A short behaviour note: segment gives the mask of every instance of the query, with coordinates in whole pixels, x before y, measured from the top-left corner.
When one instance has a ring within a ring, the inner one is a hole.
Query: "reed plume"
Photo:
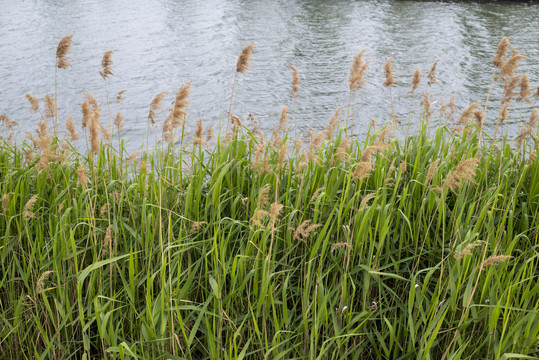
[[[155,112],[162,109],[163,107],[163,100],[168,91],[162,91],[154,97],[151,103],[149,112],[148,117],[148,118],[151,122],[152,126],[156,124],[156,116]]]
[[[479,241],[474,242],[466,245],[462,250],[458,251],[454,254],[454,259],[459,260],[465,257],[465,256],[469,256],[472,255],[472,250],[475,248],[480,246],[484,244],[484,242],[479,240]]]
[[[233,85],[232,88],[228,113],[226,134],[227,132],[228,134],[230,116],[231,114],[232,103],[234,92],[237,76],[238,73],[245,73],[249,68],[253,50],[256,46],[255,41],[245,47],[238,58],[236,66],[236,71],[234,75]]]
[[[296,143],[298,140],[297,128],[296,119],[296,94],[299,90],[299,85],[300,81],[299,79],[298,70],[295,66],[291,65],[288,66],[293,70],[292,84],[292,88],[291,92],[293,97],[293,103],[294,121],[294,125],[295,137]]]
[[[76,129],[72,115],[69,115],[66,121],[66,129],[67,129],[70,136],[69,139],[70,141],[74,141],[78,140],[80,136],[79,135],[76,130]]]
[[[128,91],[124,89],[124,90],[119,91],[117,94],[116,99],[116,103],[118,104],[122,101],[123,97],[123,94]]]
[[[6,128],[8,131],[12,131],[14,126],[17,126],[18,124],[17,122],[13,121],[9,118],[7,114],[3,113],[4,114],[0,114],[0,123],[3,123]]]
[[[437,64],[439,61],[440,60],[436,60],[433,64],[427,76],[427,78],[430,80],[426,83],[429,87],[433,85],[438,83],[436,79],[436,74]]]
[[[532,95],[530,82],[529,76],[527,73],[522,75],[520,83],[520,89],[519,96],[516,100],[517,102],[521,102],[525,101],[532,104],[532,100],[528,97]]]
[[[55,96],[54,101],[55,109],[54,111],[56,115],[54,125],[54,135],[57,136],[57,125],[58,121],[57,112],[57,69],[66,69],[71,65],[69,61],[73,59],[67,56],[72,46],[72,39],[74,35],[72,34],[66,36],[61,39],[57,47],[56,55],[55,78]]]
[[[372,169],[372,163],[368,162],[364,162],[362,161],[355,166],[352,174],[352,178],[355,179],[359,179],[360,181],[368,177],[369,176]]]
[[[215,135],[214,130],[214,124],[212,123],[206,132],[206,143],[208,143],[213,139]]]
[[[81,165],[77,168],[76,172],[78,176],[78,180],[77,183],[80,184],[83,189],[86,190],[88,186],[88,178],[86,174],[86,168],[82,165]]]
[[[356,94],[356,92],[362,88],[366,82],[365,73],[370,61],[363,62],[363,57],[366,50],[364,48],[361,52],[354,56],[354,60],[351,69],[350,67],[349,86],[350,92],[349,99],[348,110],[346,122],[346,131],[348,131],[348,124],[350,116],[352,96]],[[353,122],[353,112],[351,121]]]
[[[37,112],[39,109],[39,103],[38,99],[34,96],[28,93],[25,96],[28,100],[29,101],[31,106],[30,108],[30,112]]]
[[[23,218],[26,220],[33,218],[35,218],[35,215],[32,210],[37,200],[38,196],[37,194],[34,194],[26,203],[23,209]]]
[[[484,267],[495,266],[505,261],[513,258],[513,256],[503,255],[498,255],[496,256],[492,256],[486,259],[481,263],[481,267]]]
[[[312,231],[321,226],[321,224],[311,224],[312,220],[305,220],[295,229],[294,234],[293,236],[294,240],[302,241],[306,241],[309,238]]]
[[[384,66],[385,81],[382,85],[387,88],[393,85],[396,81],[392,67],[392,58],[388,58]]]
[[[479,104],[480,103],[476,101],[468,106],[461,115],[458,121],[458,123],[464,126],[467,126],[470,122],[470,118],[474,113],[476,109],[476,108]]]
[[[526,56],[519,54],[513,49],[513,54],[501,68],[500,73],[503,79],[504,78],[510,77],[514,76],[514,73],[518,66],[518,63],[522,60],[526,58]]]
[[[109,51],[105,51],[102,60],[101,65],[102,63],[102,71],[99,71],[99,73],[104,80],[108,79],[110,76],[114,76],[114,74],[111,67],[113,63],[112,58],[113,50],[107,50]]]
[[[440,159],[437,159],[429,165],[427,172],[426,181],[425,181],[426,183],[430,182],[433,178],[436,171],[440,162]]]
[[[257,44],[253,42],[245,47],[242,51],[237,61],[236,70],[236,72],[245,74],[244,73],[249,69],[253,50],[256,46]]]
[[[504,56],[506,55],[510,44],[508,37],[503,37],[499,44],[496,51],[496,55],[492,61],[492,63],[496,68],[501,69],[505,64]]]
[[[360,204],[359,208],[359,212],[363,211],[370,200],[376,196],[376,193],[371,193],[365,196],[364,196]]]
[[[202,119],[199,119],[197,125],[194,138],[193,143],[194,146],[198,145],[201,146],[204,144],[203,135],[203,126]]]
[[[421,81],[421,70],[419,66],[414,70],[414,72],[412,80],[412,88],[411,93],[414,94]]]
[[[474,158],[470,158],[461,162],[456,169],[449,173],[444,181],[444,186],[448,187],[452,192],[456,193],[456,190],[462,185],[468,182],[472,182],[475,175],[476,166],[479,162],[479,159]]]
[[[40,294],[43,290],[43,286],[46,280],[53,272],[54,271],[45,271],[40,277],[37,282],[36,285],[36,296]]]
[[[287,130],[287,125],[289,121],[288,112],[287,114],[288,108],[285,104],[282,109],[279,121],[279,127],[278,129],[280,133],[286,133],[288,129]]]
[[[57,47],[56,56],[56,64],[57,68],[62,69],[66,69],[71,65],[69,61],[73,59],[67,56],[72,47],[72,39],[75,34],[71,34],[66,36],[61,39]]]

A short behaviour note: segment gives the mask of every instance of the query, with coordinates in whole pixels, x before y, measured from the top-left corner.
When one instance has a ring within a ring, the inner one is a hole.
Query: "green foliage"
[[[539,159],[530,158],[525,144],[520,151],[512,151],[506,138],[495,147],[482,144],[481,131],[471,125],[458,135],[441,126],[431,136],[426,122],[416,135],[403,141],[387,140],[388,129],[370,135],[362,142],[348,138],[342,130],[320,142],[311,136],[311,147],[304,151],[286,144],[287,134],[266,144],[244,127],[212,147],[188,145],[142,153],[142,159],[132,162],[106,143],[92,156],[65,149],[61,162],[24,159],[28,147],[3,144],[0,150],[0,189],[3,196],[0,214],[0,357],[18,359],[391,359],[477,359],[536,358],[539,332],[538,238],[539,204]],[[82,164],[89,182],[79,181]],[[291,156],[281,157],[288,146]]]

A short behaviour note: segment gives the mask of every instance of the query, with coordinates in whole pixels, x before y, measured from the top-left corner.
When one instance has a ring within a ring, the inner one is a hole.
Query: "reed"
[[[68,117],[65,139],[49,134],[49,123],[57,113],[54,99],[49,96],[42,104],[29,94],[30,110],[41,118],[36,132],[27,134],[27,142],[0,143],[0,357],[12,359],[285,359],[536,359],[539,330],[538,254],[539,238],[539,163],[536,140],[539,112],[532,109],[517,138],[490,136],[480,124],[490,120],[506,127],[502,119],[489,119],[478,101],[462,111],[457,119],[451,101],[439,115],[462,129],[451,129],[452,124],[431,128],[427,102],[423,101],[419,130],[403,139],[391,138],[395,120],[388,116],[387,125],[359,140],[340,127],[341,106],[321,131],[305,134],[305,146],[290,144],[287,107],[283,107],[274,138],[247,128],[239,117],[229,112],[234,131],[217,134],[217,145],[210,144],[214,129],[199,119],[189,141],[183,141],[191,86],[184,82],[176,93],[171,111],[163,120],[158,117],[166,92],[159,93],[150,104],[147,127],[161,124],[167,149],[156,141],[124,158],[124,142],[106,142],[107,130],[101,123],[101,106],[89,92],[82,100],[81,121],[87,150],[74,145],[77,121]],[[516,101],[516,95],[499,105],[501,118]],[[509,61],[501,48],[496,73]],[[16,126],[5,113],[0,118],[2,127]],[[496,80],[497,87],[487,91],[504,93],[505,82]]]

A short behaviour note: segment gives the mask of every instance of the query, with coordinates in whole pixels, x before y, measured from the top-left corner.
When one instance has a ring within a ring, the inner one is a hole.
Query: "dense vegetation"
[[[535,109],[523,123],[516,140],[503,135],[504,106],[517,98],[532,101],[531,92],[510,92],[501,103],[495,138],[482,129],[485,104],[473,104],[458,117],[458,127],[452,128],[455,111],[444,111],[447,125],[429,129],[430,103],[423,101],[422,124],[412,135],[394,120],[380,130],[372,127],[364,140],[347,137],[347,129],[338,127],[339,121],[351,121],[350,110],[338,111],[322,131],[306,135],[302,144],[289,124],[285,107],[278,127],[269,140],[231,113],[215,144],[199,122],[194,139],[184,136],[189,84],[183,84],[163,125],[161,141],[157,141],[156,123],[163,94],[159,94],[150,109],[148,137],[140,152],[125,155],[123,142],[111,146],[111,136],[120,135],[121,115],[116,115],[116,133],[100,124],[101,106],[88,94],[82,105],[84,141],[76,148],[57,136],[56,98],[47,96],[43,107],[29,94],[30,106],[42,116],[39,128],[26,144],[4,142],[0,149],[0,186],[2,197],[0,216],[0,357],[14,359],[418,359],[537,359],[539,328],[539,160],[536,156],[538,114]],[[518,53],[504,60],[505,52],[500,47],[493,88],[502,82],[506,90],[515,75],[506,67]],[[360,87],[366,63],[356,57],[351,74],[351,98]],[[110,78],[110,54],[103,57],[103,80]],[[70,141],[78,138],[72,119],[66,124]],[[389,61],[386,86],[391,86],[391,65]],[[55,122],[54,132],[49,135],[48,122]],[[247,70],[238,61],[237,74]],[[5,125],[15,125],[4,114]],[[148,151],[149,140],[157,145]]]

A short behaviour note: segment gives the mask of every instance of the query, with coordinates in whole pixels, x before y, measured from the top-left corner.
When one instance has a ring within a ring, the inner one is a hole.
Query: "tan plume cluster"
[[[78,176],[78,184],[80,184],[83,189],[86,190],[88,185],[88,178],[86,174],[86,168],[82,165],[81,165],[77,168],[76,172]]]
[[[295,66],[291,65],[288,66],[293,70],[292,87],[292,95],[295,99],[297,93],[299,90],[299,84],[300,82],[298,73],[299,73],[297,68]]]
[[[55,118],[56,114],[56,102],[49,94],[45,94],[45,110],[44,115],[46,119],[51,119]]]
[[[513,47],[513,53],[511,57],[507,60],[500,70],[500,74],[502,78],[506,78],[514,76],[514,73],[518,67],[518,63],[522,60],[526,58],[526,56],[517,53],[515,49]]]
[[[174,134],[174,130],[183,124],[184,117],[186,116],[186,108],[189,103],[188,98],[191,92],[191,82],[187,82],[189,83],[182,84],[180,88],[175,97],[174,105],[173,106],[163,125],[162,134],[164,140],[170,143],[173,141]]]
[[[503,122],[507,119],[509,112],[508,114],[508,109],[511,103],[511,101],[506,101],[502,107],[500,107],[498,116],[497,120],[497,124],[503,124]]]
[[[436,60],[433,64],[427,76],[428,80],[427,84],[429,87],[433,85],[438,83],[436,79],[436,71],[439,60]]]
[[[414,70],[414,72],[412,80],[412,88],[411,93],[414,94],[421,81],[421,70],[419,66]]]
[[[317,199],[321,192],[325,190],[325,188],[323,187],[321,187],[317,189],[313,194],[311,198],[311,202]]]
[[[519,102],[525,101],[529,103],[532,103],[532,101],[529,97],[532,95],[530,82],[529,75],[527,74],[523,74],[521,78],[520,85],[520,90],[519,95],[516,101]]]
[[[369,201],[376,196],[376,193],[371,193],[365,196],[364,196],[360,204],[359,209],[360,212],[364,210]]]
[[[71,49],[72,45],[72,39],[74,35],[68,35],[61,39],[57,47],[56,56],[56,66],[61,69],[65,69],[71,65],[68,61],[73,59],[67,56],[67,55]]]
[[[291,140],[287,139],[282,146],[280,151],[279,154],[277,166],[278,169],[281,170],[283,168],[288,155],[289,141]]]
[[[168,92],[169,91],[164,91],[162,92],[161,92],[155,96],[151,103],[148,117],[153,125],[157,124],[156,123],[156,113],[154,113],[158,110],[161,110],[163,107],[163,101],[165,96]]]
[[[312,220],[305,220],[298,226],[294,232],[293,236],[294,240],[304,241],[308,239],[309,238],[312,231],[321,226],[320,224],[311,224]]]
[[[39,109],[39,103],[38,99],[34,96],[30,94],[26,94],[25,96],[28,100],[29,101],[31,106],[30,108],[30,112],[37,112]]]
[[[539,111],[536,107],[532,111],[532,112],[528,121],[522,129],[520,129],[518,139],[517,137],[516,145],[518,149],[520,149],[525,141],[528,137],[534,134],[535,129],[539,123]]]
[[[113,63],[112,58],[113,50],[107,50],[109,51],[105,51],[105,52],[102,59],[102,71],[99,72],[103,79],[106,79],[114,75],[114,74],[111,67]]]
[[[197,145],[201,146],[205,144],[205,142],[203,138],[203,132],[204,134],[202,119],[199,119],[197,125],[195,132],[195,136],[193,140],[193,145]]]
[[[79,135],[76,130],[75,123],[74,125],[74,120],[72,115],[69,115],[66,121],[66,123],[65,125],[67,130],[69,134],[69,141],[75,141],[79,139]]]
[[[431,181],[432,180],[440,162],[440,159],[437,159],[429,165],[427,172],[426,180],[425,182],[427,183]]]
[[[456,252],[455,251],[454,257],[456,260],[460,260],[466,256],[468,256],[472,255],[472,250],[477,247],[481,246],[484,242],[479,240],[475,242],[468,244],[462,249]]]
[[[27,220],[33,218],[35,218],[35,214],[33,212],[33,208],[37,200],[38,196],[39,195],[35,194],[27,201],[23,209],[23,219]]]
[[[124,90],[119,91],[117,94],[116,98],[116,102],[117,104],[121,103],[121,102],[123,98],[123,94],[128,91],[124,89]]]
[[[508,49],[510,45],[509,39],[507,37],[503,37],[499,44],[496,51],[496,55],[492,61],[493,65],[499,69],[500,69],[504,66],[505,62],[504,58],[507,53]]]
[[[192,234],[197,232],[204,227],[207,223],[206,221],[195,221],[192,225],[189,231]]]
[[[36,285],[36,295],[38,295],[43,291],[43,287],[47,278],[54,272],[52,271],[45,271],[40,277],[37,282]]]
[[[236,72],[240,73],[244,73],[248,70],[250,66],[250,62],[253,50],[256,46],[256,43],[253,42],[245,47],[242,51],[237,61]]]
[[[368,177],[369,176],[372,169],[372,163],[370,162],[366,162],[362,161],[355,166],[352,175],[353,179],[359,179],[360,181]]]
[[[479,104],[479,102],[478,101],[469,105],[464,111],[461,115],[458,121],[458,123],[464,126],[468,125],[470,122],[470,118],[474,113],[476,108]]]
[[[12,131],[13,129],[13,127],[18,126],[18,123],[14,121],[13,121],[4,113],[2,114],[0,114],[0,123],[3,123],[6,128],[8,131]]]
[[[207,130],[206,133],[206,143],[210,143],[210,142],[214,137],[215,136],[214,129],[214,125],[213,122]]]
[[[392,58],[388,58],[384,66],[385,79],[386,79],[382,86],[387,87],[385,88],[392,86],[395,82],[396,80],[393,72],[392,65]]]
[[[118,132],[119,133],[122,128],[122,124],[125,119],[125,117],[121,112],[117,112],[114,119],[114,126],[117,128]]]
[[[498,255],[496,256],[492,256],[484,260],[481,264],[482,268],[483,267],[495,266],[505,261],[513,258],[513,256],[503,255]]]
[[[364,77],[365,73],[370,61],[363,62],[363,57],[365,53],[365,50],[363,50],[355,56],[353,64],[350,69],[349,84],[350,91],[353,93],[362,88],[366,81]]]
[[[461,185],[468,182],[473,182],[475,174],[476,165],[479,163],[479,159],[474,158],[470,158],[461,162],[456,169],[449,173],[444,181],[444,186],[448,187],[451,191],[455,192]]]
[[[288,108],[285,104],[282,109],[279,121],[279,132],[284,133],[288,130],[287,127],[289,121],[288,112],[287,114]]]
[[[324,129],[325,139],[328,140],[332,139],[335,131],[338,128],[339,124],[339,119],[341,114],[344,107],[344,105],[342,105],[337,108],[335,112],[330,118],[328,122],[328,123]]]

